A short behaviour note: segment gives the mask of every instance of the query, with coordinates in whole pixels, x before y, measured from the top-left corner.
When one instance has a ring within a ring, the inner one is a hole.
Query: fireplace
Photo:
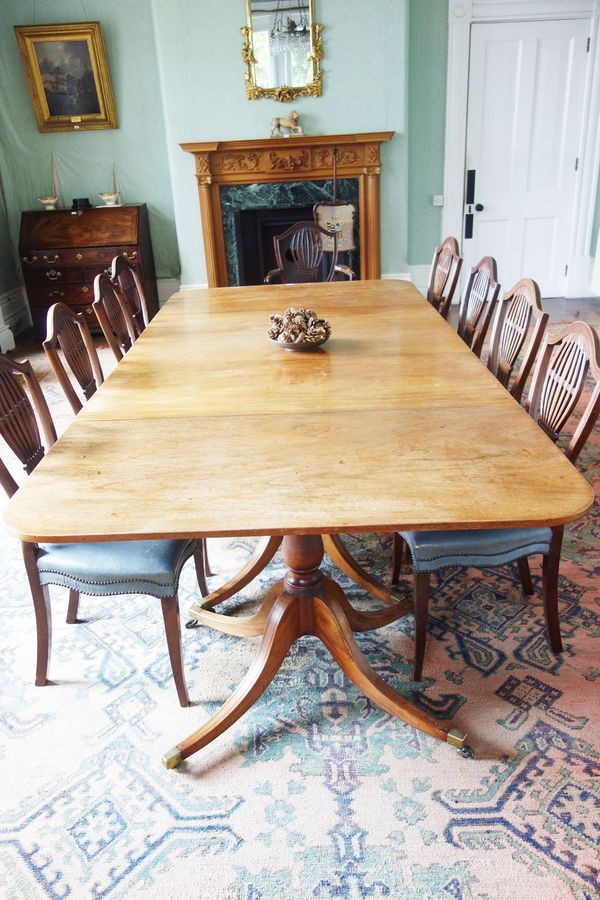
[[[380,251],[380,210],[379,191],[381,143],[391,139],[393,131],[363,134],[296,136],[238,141],[192,143],[181,144],[182,149],[193,154],[195,159],[208,281],[210,287],[240,284],[240,263],[236,240],[238,213],[249,208],[287,209],[310,206],[319,199],[330,200],[334,149],[337,152],[338,199],[354,201],[358,208],[357,240],[359,248],[353,268],[359,270],[364,278],[379,278],[381,274]],[[297,193],[293,203],[282,203],[277,192],[290,193]],[[352,196],[343,196],[341,183],[350,183]],[[267,203],[261,200],[260,193],[266,189],[271,196]],[[303,192],[313,193],[306,201],[298,198]],[[240,191],[245,192],[245,198],[239,203]]]
[[[273,243],[273,236],[280,234],[297,221],[313,221],[313,205],[318,202],[329,202],[332,196],[333,186],[329,180],[321,182],[291,182],[280,184],[262,184],[223,186],[220,193],[227,273],[227,282],[230,286],[262,283],[266,273],[276,267]],[[336,193],[338,200],[352,203],[359,209],[358,179],[338,179]],[[341,254],[339,261],[351,267],[360,278],[360,255],[358,237],[356,233],[357,250],[350,254]]]

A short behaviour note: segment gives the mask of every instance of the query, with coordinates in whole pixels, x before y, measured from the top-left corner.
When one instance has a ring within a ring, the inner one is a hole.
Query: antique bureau
[[[19,247],[22,268],[36,336],[45,337],[47,309],[54,303],[60,301],[84,313],[89,327],[97,331],[98,325],[92,308],[94,276],[108,269],[115,254],[124,254],[141,275],[151,318],[158,311],[158,300],[153,257],[146,206],[142,204],[116,207],[99,207],[80,210],[26,211],[22,212]]]

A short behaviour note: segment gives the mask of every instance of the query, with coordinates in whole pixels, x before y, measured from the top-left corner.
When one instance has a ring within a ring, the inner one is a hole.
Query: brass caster
[[[182,760],[181,754],[178,747],[173,748],[163,755],[161,761],[164,767],[168,769],[176,768],[180,764]]]
[[[192,618],[185,623],[185,628],[188,629],[193,629],[199,627],[199,624],[197,620],[198,619]]]
[[[474,752],[471,746],[466,745],[461,748],[457,748],[457,752],[458,752],[460,756],[466,759],[474,759]]]
[[[447,735],[447,743],[461,751],[466,745],[467,734],[457,729],[451,729]]]

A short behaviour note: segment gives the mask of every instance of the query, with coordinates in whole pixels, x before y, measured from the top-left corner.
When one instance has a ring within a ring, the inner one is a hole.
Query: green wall
[[[89,197],[92,204],[99,203],[98,192],[111,189],[113,161],[115,163],[124,201],[148,203],[157,272],[158,276],[176,276],[179,271],[179,265],[152,18],[149,0],[85,0],[85,8],[79,0],[2,0],[0,8],[0,162],[10,215],[10,231],[13,242],[17,243],[21,209],[41,208],[35,198],[50,191],[50,150],[54,152],[65,201],[68,206],[73,197]],[[119,120],[119,129],[73,133],[42,133],[38,131],[13,29],[13,25],[76,22],[83,21],[101,21]],[[14,275],[9,263],[10,254],[5,244],[0,256],[0,293],[15,285],[8,283]]]
[[[448,0],[410,0],[409,27],[409,54],[408,181],[408,263],[413,264],[429,263],[435,246],[440,238],[441,208],[432,206],[432,195],[443,193],[446,87],[446,71],[448,47]]]

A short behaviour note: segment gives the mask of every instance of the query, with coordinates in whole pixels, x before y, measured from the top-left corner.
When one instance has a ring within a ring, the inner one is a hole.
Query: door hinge
[[[587,39],[586,53],[589,53],[590,51],[591,39],[589,36]]]
[[[574,171],[578,171],[579,163],[579,158],[577,157],[575,161]]]
[[[569,264],[565,265],[565,269],[564,273],[565,277],[567,276],[568,272],[568,265]]]

